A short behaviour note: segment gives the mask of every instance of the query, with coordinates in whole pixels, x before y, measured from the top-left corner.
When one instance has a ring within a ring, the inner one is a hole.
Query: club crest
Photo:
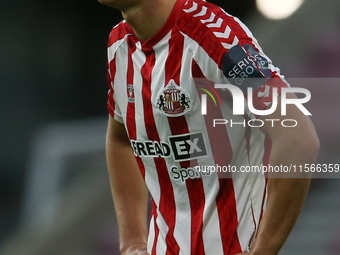
[[[183,115],[189,111],[191,110],[191,104],[190,99],[186,92],[172,80],[171,79],[169,83],[168,84],[161,92],[158,96],[157,99],[157,106],[160,111],[167,116],[171,117],[175,117]]]

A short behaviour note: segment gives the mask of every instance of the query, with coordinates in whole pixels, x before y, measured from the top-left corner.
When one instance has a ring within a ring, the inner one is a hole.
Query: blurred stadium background
[[[1,1],[0,16],[0,64],[1,126],[0,139],[2,144],[0,158],[0,255],[38,255],[42,254],[85,255],[118,255],[118,237],[105,162],[104,145],[107,118],[106,103],[107,88],[105,59],[108,34],[113,26],[121,20],[120,12],[103,6],[94,0],[74,1],[58,1],[19,0],[15,1]],[[305,87],[311,90],[313,103],[310,108],[321,142],[321,148],[318,163],[340,163],[339,81],[335,78],[340,78],[340,2],[336,0],[313,0],[297,1],[300,6],[292,15],[283,19],[270,19],[261,14],[254,0],[231,1],[213,0],[228,12],[241,18],[250,28],[261,44],[266,53],[288,78],[315,78]],[[340,179],[314,179],[304,209],[292,234],[280,255],[340,255]],[[284,0],[284,8],[295,0]],[[258,6],[269,6],[268,1],[263,1]],[[281,0],[270,0],[278,5]],[[269,15],[277,11],[269,9]]]

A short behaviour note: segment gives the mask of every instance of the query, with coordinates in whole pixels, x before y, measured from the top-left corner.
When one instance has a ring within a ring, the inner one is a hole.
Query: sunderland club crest
[[[157,102],[157,106],[159,110],[163,112],[166,116],[173,117],[175,117],[183,115],[188,112],[191,108],[191,104],[189,96],[187,95],[183,89],[174,82],[174,80],[170,80],[168,84],[161,92],[158,96]]]

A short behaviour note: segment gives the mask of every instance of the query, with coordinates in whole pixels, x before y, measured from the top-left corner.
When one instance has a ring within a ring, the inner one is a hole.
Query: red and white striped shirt
[[[267,86],[287,86],[277,68],[272,65],[247,27],[236,18],[229,15],[215,5],[199,0],[178,0],[166,23],[160,31],[148,41],[142,42],[135,35],[129,24],[123,21],[113,28],[109,38],[108,51],[108,78],[110,83],[108,109],[112,117],[125,125],[137,161],[152,198],[153,206],[148,242],[148,251],[151,255],[176,254],[188,255],[193,254],[235,254],[247,251],[250,240],[257,229],[265,207],[266,193],[266,178],[237,178],[234,172],[227,178],[220,178],[218,173],[195,172],[195,166],[233,166],[237,167],[267,164],[270,150],[270,142],[259,129],[246,126],[212,125],[213,118],[226,119],[241,123],[253,116],[246,108],[247,116],[233,116],[231,106],[225,100],[219,108],[209,98],[207,115],[201,115],[201,94],[205,92],[195,84],[194,78],[205,78],[217,84],[228,84],[229,82],[223,72],[224,57],[233,46],[240,45],[250,45],[266,60],[270,76],[280,82],[271,82],[257,89],[254,94],[254,105],[258,109],[265,109],[272,100]]]

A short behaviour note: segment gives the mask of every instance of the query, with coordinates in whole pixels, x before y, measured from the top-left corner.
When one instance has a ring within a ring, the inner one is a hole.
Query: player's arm
[[[299,173],[291,174],[286,174],[285,178],[276,178],[275,174],[270,173],[268,181],[268,198],[267,207],[259,227],[257,236],[251,250],[251,254],[256,255],[277,255],[290,233],[298,217],[303,205],[310,183],[310,176],[303,175]],[[314,162],[319,148],[319,142],[313,125],[310,119],[306,116],[294,105],[287,105],[287,116],[281,116],[281,105],[279,97],[278,108],[271,116],[264,116],[260,119],[295,119],[299,124],[295,127],[284,127],[277,121],[273,128],[271,122],[265,121],[266,125],[261,130],[272,139],[272,148],[269,161],[269,164],[273,166],[282,164],[283,166],[310,164]],[[287,94],[287,98],[296,98],[294,94]],[[284,176],[281,173],[280,177]]]
[[[123,255],[146,255],[147,231],[147,218],[148,192],[146,186],[139,169],[128,138],[124,125],[116,121],[110,116],[108,127],[106,147],[106,155],[112,193],[119,228],[120,238],[120,250]]]

